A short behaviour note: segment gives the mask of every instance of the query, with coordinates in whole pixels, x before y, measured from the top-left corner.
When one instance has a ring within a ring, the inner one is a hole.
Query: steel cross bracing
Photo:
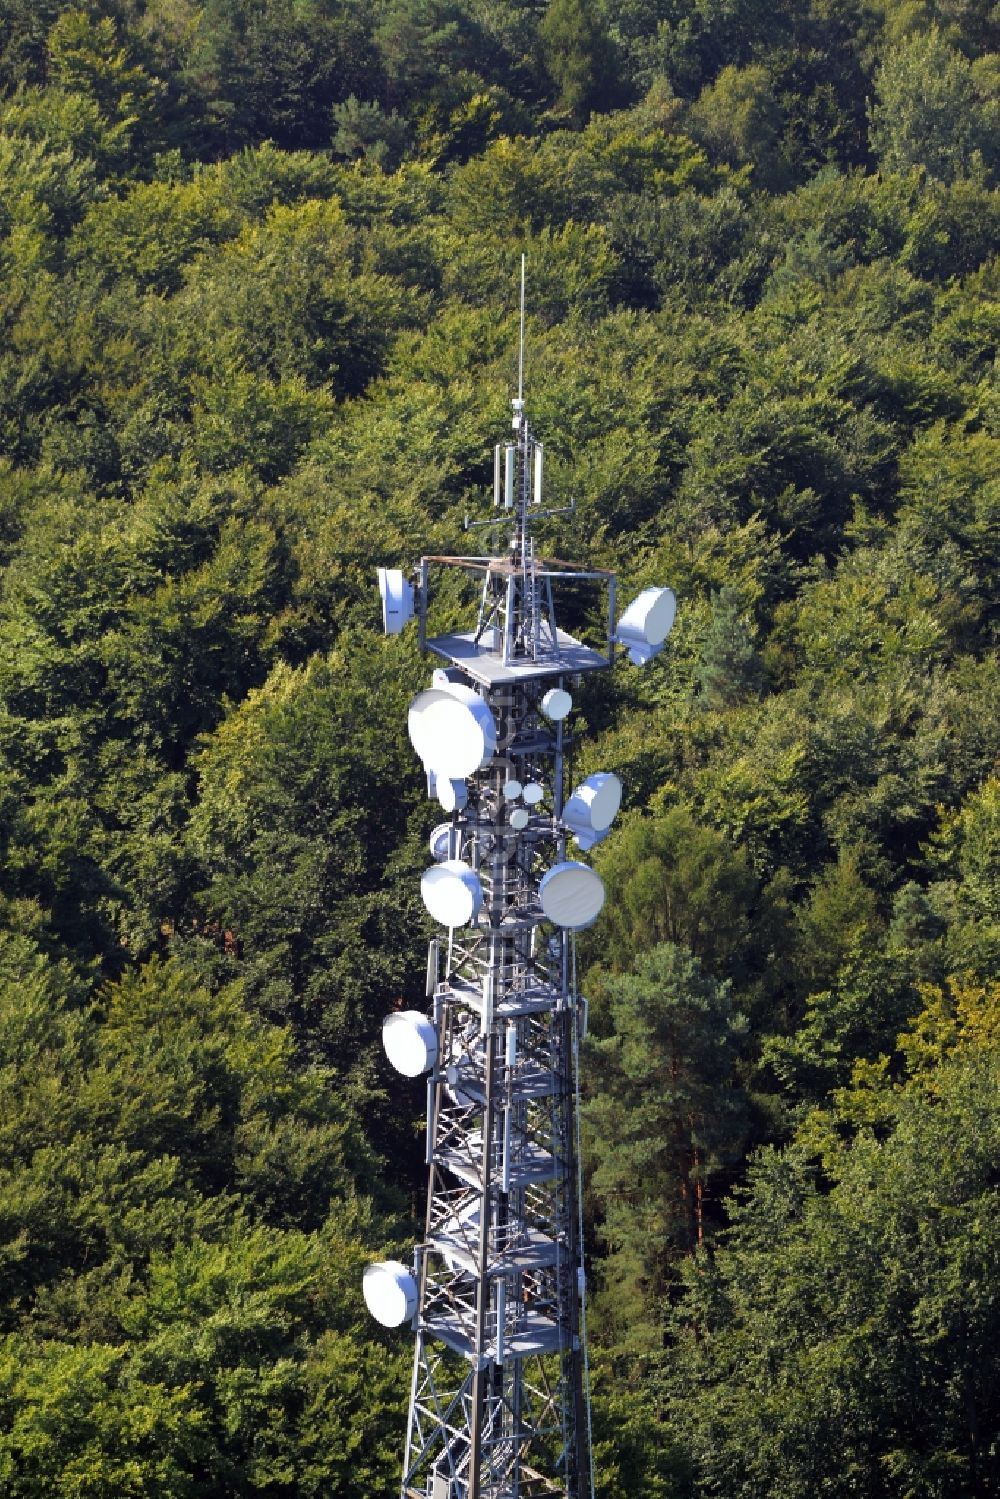
[[[547,677],[529,687],[507,687],[485,695],[500,730],[496,757],[470,784],[468,806],[453,818],[456,853],[479,871],[485,898],[478,926],[449,936],[432,989],[440,1059],[429,1081],[428,1132],[429,1180],[425,1237],[417,1252],[419,1307],[409,1429],[401,1495],[406,1499],[525,1499],[548,1494],[580,1499],[589,1492],[579,1330],[580,1263],[574,1127],[573,1031],[578,1013],[570,984],[566,934],[541,941],[537,872],[564,851],[558,816],[562,800],[563,734],[538,713],[538,699],[554,680]],[[503,787],[511,779],[545,785],[556,815],[537,817],[526,831],[512,829]]]

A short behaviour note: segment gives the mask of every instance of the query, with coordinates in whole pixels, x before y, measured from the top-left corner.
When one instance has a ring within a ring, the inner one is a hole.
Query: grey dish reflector
[[[436,782],[435,791],[438,801],[443,810],[449,813],[460,811],[466,806],[468,799],[468,790],[464,780],[456,780],[442,779]]]
[[[620,807],[623,786],[618,777],[612,773],[598,772],[586,778],[574,791],[564,807],[563,820],[583,850],[591,848],[606,835]]]
[[[553,866],[542,879],[539,886],[539,898],[544,915],[555,925],[566,930],[581,930],[593,924],[602,909],[605,898],[605,889],[600,877],[591,867],[575,861],[564,861]]]
[[[455,856],[458,837],[457,831],[451,822],[447,822],[436,825],[429,837],[429,849],[433,859],[439,863]]]
[[[552,721],[557,722],[565,718],[572,709],[572,697],[566,690],[557,687],[549,690],[542,698],[539,706],[543,714]]]

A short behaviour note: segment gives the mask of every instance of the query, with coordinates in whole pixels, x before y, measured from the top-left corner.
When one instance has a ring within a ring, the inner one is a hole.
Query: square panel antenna
[[[406,623],[414,616],[414,589],[404,576],[402,570],[379,567],[377,571],[382,607],[383,628],[385,635],[395,635],[400,633]]]

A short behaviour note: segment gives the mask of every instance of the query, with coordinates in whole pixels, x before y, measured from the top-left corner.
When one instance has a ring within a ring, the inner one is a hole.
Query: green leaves
[[[244,957],[251,994],[265,1012],[292,1020],[299,1037],[346,1070],[359,1062],[358,1048],[370,1044],[390,997],[411,980],[421,959],[404,936],[417,897],[413,886],[406,897],[398,884],[400,871],[420,868],[414,845],[399,842],[419,795],[410,749],[402,740],[409,672],[398,651],[369,641],[365,651],[349,652],[301,671],[279,670],[224,723],[199,757],[200,797],[192,822],[192,843],[202,880],[199,905]]]
[[[419,1089],[388,1092],[377,1032],[387,1007],[424,1000],[417,876],[432,816],[403,727],[421,673],[410,636],[380,643],[372,569],[465,549],[463,518],[488,514],[492,443],[509,422],[519,255],[528,252],[527,392],[553,503],[574,510],[539,527],[540,549],[618,572],[620,600],[665,581],[678,590],[678,625],[656,663],[581,685],[573,778],[601,767],[622,774],[628,811],[595,858],[610,891],[604,919],[583,941],[590,1001],[588,1244],[599,1327],[598,1488],[610,1495],[928,1496],[995,1493],[995,1282],[991,977],[997,965],[997,347],[996,28],[979,1],[938,29],[911,8],[628,0],[607,14],[585,0],[497,5],[491,0],[121,0],[113,8],[8,0],[0,33],[0,905],[0,1489],[15,1495],[384,1496],[398,1474],[408,1355],[365,1323],[357,1285],[365,1245],[389,1245],[398,1203],[422,1192]],[[593,595],[566,589],[563,626],[600,639]],[[434,597],[431,628],[457,626],[474,604],[453,582]]]
[[[339,1411],[353,1411],[366,1436],[347,1445],[364,1456],[372,1485],[389,1481],[378,1424],[398,1408],[404,1373],[382,1353],[357,1344],[362,1234],[379,1234],[353,1182],[371,1172],[370,1160],[329,1072],[301,1067],[289,1033],[250,1018],[237,988],[207,991],[180,962],[155,964],[102,991],[96,1004],[85,1005],[85,988],[64,964],[49,963],[26,938],[0,942],[0,1080],[3,1208],[0,1214],[0,1295],[5,1333],[0,1342],[0,1473],[10,1494],[32,1496],[51,1490],[87,1496],[236,1494],[306,1483],[346,1483],[346,1457],[317,1448],[316,1428],[337,1424],[315,1407],[317,1386]]]
[[[7,1493],[22,1499],[52,1490],[85,1499],[111,1499],[111,1495],[184,1499],[199,1492],[194,1472],[207,1447],[205,1414],[198,1409],[192,1387],[136,1382],[126,1346],[50,1344],[37,1348],[18,1338],[6,1338],[0,1346],[0,1405],[5,1415],[0,1432],[0,1471]]]
[[[682,944],[717,971],[739,962],[749,935],[749,912],[759,886],[743,854],[713,830],[699,827],[686,809],[678,807],[655,819],[630,818],[597,861],[610,891],[601,949],[617,969],[628,967],[632,953],[646,951],[663,942]]]
[[[539,31],[546,67],[559,89],[561,107],[579,123],[585,121],[592,109],[609,102],[614,90],[614,53],[593,6],[586,0],[551,0]]]
[[[151,143],[148,135],[163,88],[162,83],[129,59],[127,47],[120,45],[114,21],[109,17],[92,18],[85,9],[68,8],[59,17],[48,34],[48,63],[50,80],[67,94],[81,96],[96,105],[103,127],[100,148],[109,165],[120,168],[128,163],[130,152],[147,152]]]
[[[919,165],[933,177],[948,183],[993,163],[998,102],[993,78],[977,70],[943,36],[936,25],[925,32],[917,32],[898,41],[888,53],[876,77],[878,99],[872,111],[872,146],[881,163],[890,171],[905,171]]]
[[[699,1400],[672,1406],[687,1432],[698,1466],[698,1493],[803,1495],[814,1492],[891,1494],[903,1482],[912,1494],[993,1492],[996,1468],[986,1433],[996,1425],[997,1191],[995,1176],[997,1051],[994,1036],[977,1027],[935,1065],[895,1087],[879,1074],[862,1074],[884,1104],[878,1131],[862,1125],[845,1134],[819,1117],[806,1123],[791,1150],[761,1156],[733,1216],[733,1228],[712,1261],[692,1265],[677,1321],[677,1376],[698,1383]],[[818,1145],[829,1190],[821,1190],[808,1158]]]

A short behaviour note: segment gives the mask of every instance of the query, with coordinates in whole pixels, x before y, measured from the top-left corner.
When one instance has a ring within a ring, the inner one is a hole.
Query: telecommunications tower
[[[570,842],[585,853],[606,835],[621,803],[621,783],[612,773],[594,773],[567,795],[564,774],[575,680],[612,666],[619,645],[640,665],[659,651],[673,623],[675,600],[669,588],[647,588],[616,621],[614,574],[537,557],[531,530],[542,509],[543,449],[530,430],[523,397],[524,264],[522,259],[520,362],[512,441],[495,448],[494,501],[508,543],[496,556],[424,556],[412,585],[399,570],[379,569],[385,630],[396,634],[416,611],[422,649],[438,659],[431,683],[409,705],[408,736],[427,773],[428,792],[448,815],[430,835],[431,864],[420,881],[424,903],[440,930],[429,944],[427,975],[428,1012],[396,1011],[385,1020],[382,1039],[391,1064],[406,1077],[427,1074],[427,1222],[411,1266],[389,1260],[368,1266],[363,1287],[369,1310],[385,1326],[412,1322],[416,1343],[400,1499],[592,1499],[579,1156],[579,1045],[587,1010],[576,989],[574,934],[596,920],[604,901],[603,881],[589,865],[569,855]],[[480,584],[478,616],[472,631],[427,638],[429,584],[433,567],[460,568]],[[567,581],[603,589],[607,626],[598,649],[557,627],[554,595]]]

